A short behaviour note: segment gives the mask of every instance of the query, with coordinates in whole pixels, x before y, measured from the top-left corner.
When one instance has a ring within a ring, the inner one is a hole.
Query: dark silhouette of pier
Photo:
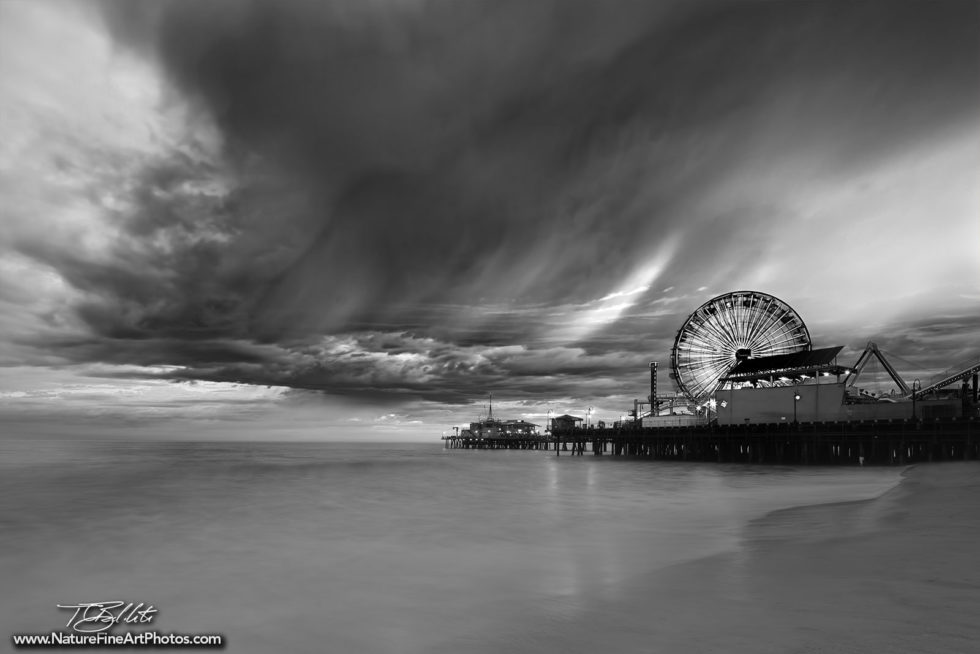
[[[447,449],[482,449],[551,450],[557,454],[634,457],[662,460],[765,464],[812,465],[902,465],[921,462],[980,459],[980,420],[974,417],[927,420],[855,421],[840,422],[756,424],[721,426],[715,424],[687,427],[644,428],[631,425],[615,428],[589,428],[571,429],[536,435],[500,436],[451,435],[443,437]]]

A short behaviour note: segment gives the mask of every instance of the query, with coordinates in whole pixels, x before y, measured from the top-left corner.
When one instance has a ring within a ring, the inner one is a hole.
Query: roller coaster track
[[[973,355],[973,356],[954,365],[931,378],[922,388],[915,391],[917,396],[932,392],[976,374],[980,373],[980,355]],[[910,391],[906,397],[911,397],[912,393]]]

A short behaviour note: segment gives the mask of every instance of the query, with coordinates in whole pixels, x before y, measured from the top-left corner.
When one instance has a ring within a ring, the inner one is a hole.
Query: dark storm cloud
[[[123,230],[106,261],[53,242],[23,244],[20,250],[52,266],[86,295],[74,310],[95,334],[87,346],[65,350],[74,361],[95,359],[186,366],[176,377],[237,381],[367,394],[406,392],[456,402],[504,380],[515,395],[574,387],[574,380],[619,374],[638,352],[665,347],[692,305],[658,311],[656,290],[706,275],[723,280],[789,246],[771,235],[791,215],[751,189],[777,187],[788,169],[790,183],[861,167],[968,117],[977,107],[976,4],[971,2],[702,2],[696,3],[504,2],[178,2],[102,2],[102,14],[116,39],[161,66],[179,95],[216,126],[224,143],[218,162],[178,154],[148,164],[121,192]],[[575,343],[549,344],[550,322],[572,321],[641,267],[671,238],[662,276],[624,316]],[[723,205],[711,199],[721,189],[729,189]],[[201,180],[222,179],[218,192]]]
[[[522,346],[462,346],[407,334],[361,332],[354,336],[334,336],[307,343],[258,344],[244,341],[186,341],[170,339],[99,339],[50,341],[50,346],[58,349],[69,360],[79,362],[95,361],[119,365],[131,364],[145,368],[108,370],[95,376],[127,378],[145,376],[154,366],[153,378],[181,381],[194,380],[283,386],[357,397],[383,403],[408,398],[463,405],[485,395],[488,388],[506,388],[510,397],[537,398],[549,388],[566,390],[588,386],[594,391],[616,386],[613,376],[635,364],[630,356],[619,352],[603,353],[563,347],[529,349]]]

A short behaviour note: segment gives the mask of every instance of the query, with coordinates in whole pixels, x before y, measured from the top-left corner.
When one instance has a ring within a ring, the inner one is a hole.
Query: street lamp
[[[797,406],[799,401],[801,397],[798,391],[794,391],[794,425],[798,427],[797,410]]]
[[[914,423],[917,419],[916,406],[917,392],[921,390],[921,384],[919,379],[914,379],[912,386],[912,418]]]

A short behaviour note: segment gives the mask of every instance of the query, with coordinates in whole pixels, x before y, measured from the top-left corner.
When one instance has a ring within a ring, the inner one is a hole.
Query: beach
[[[803,506],[775,511],[748,524],[737,550],[673,566],[631,581],[616,600],[595,602],[581,608],[588,621],[560,629],[547,625],[539,633],[559,634],[560,645],[553,639],[528,650],[584,652],[607,651],[771,653],[974,653],[980,646],[980,567],[977,563],[977,545],[980,540],[980,461],[923,465],[906,468],[899,486],[871,500]]]
[[[980,462],[919,465],[909,469],[898,487],[873,501],[808,507],[776,512],[749,526],[743,560],[728,562],[746,583],[747,594],[732,603],[755,602],[761,629],[757,634],[760,644],[772,640],[768,651],[824,652],[975,652],[980,645],[980,566],[977,561],[977,546],[980,541]],[[763,636],[772,625],[772,636]]]

